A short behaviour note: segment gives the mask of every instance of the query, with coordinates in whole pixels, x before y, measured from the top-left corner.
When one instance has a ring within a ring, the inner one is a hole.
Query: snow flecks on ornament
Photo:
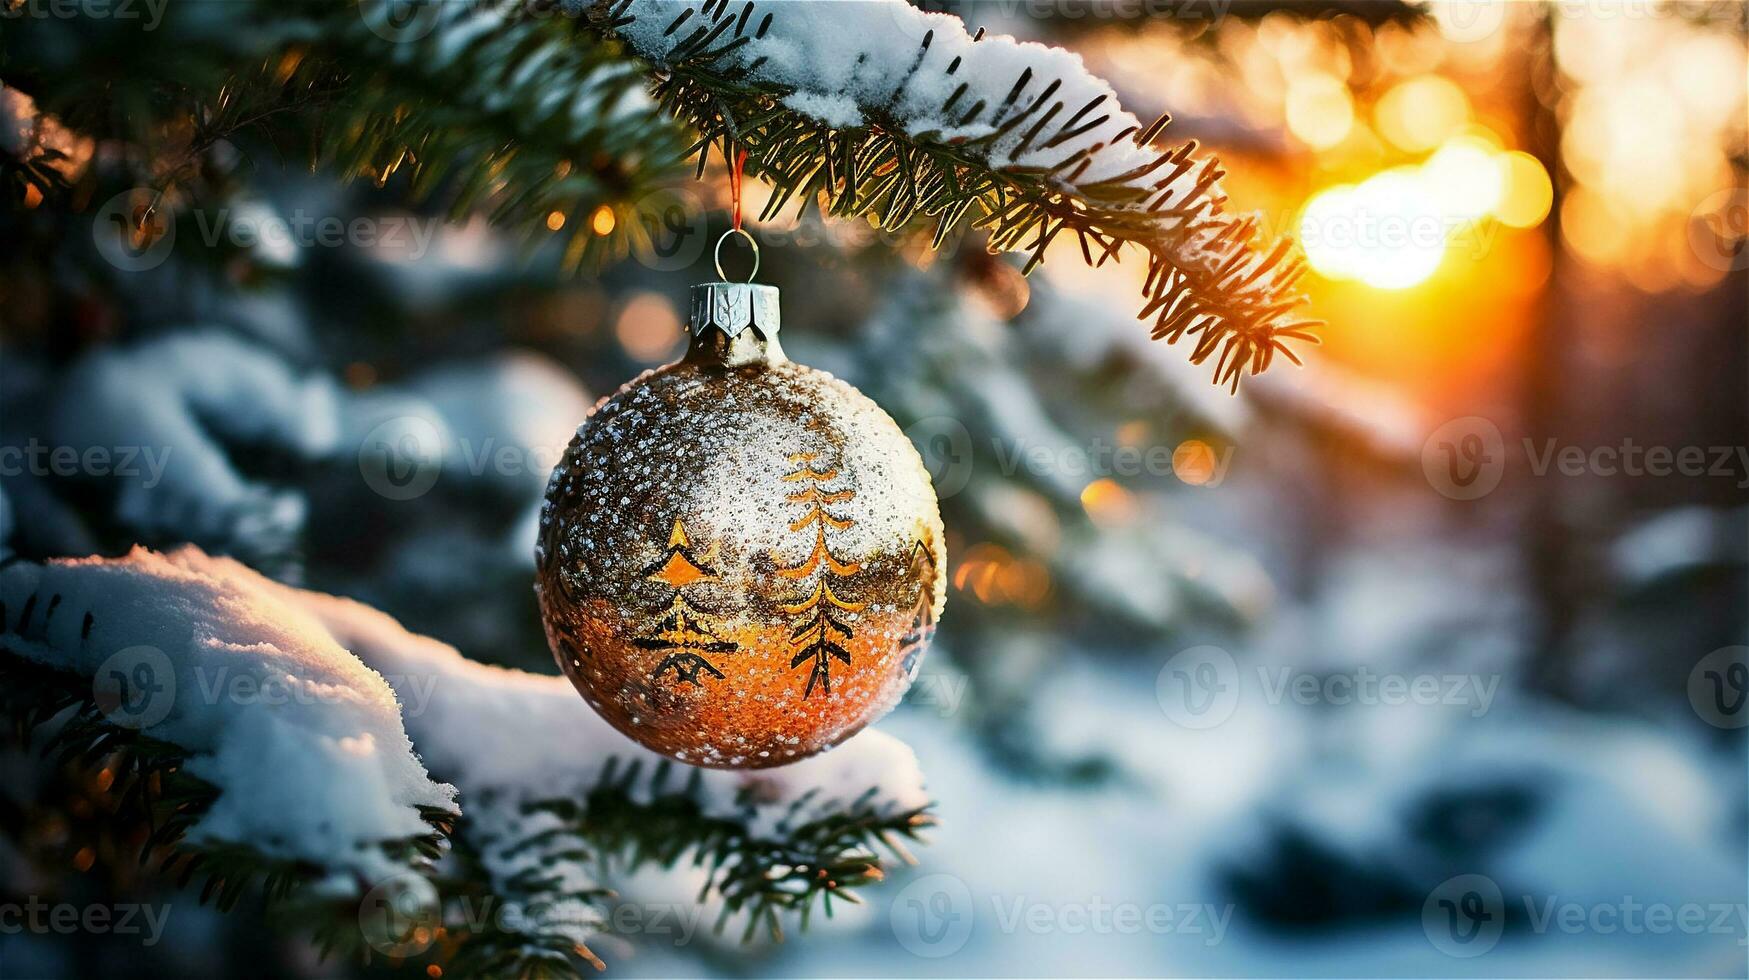
[[[892,708],[910,681],[901,649],[914,633],[918,600],[939,613],[942,575],[919,578],[910,559],[920,541],[939,557],[942,531],[927,473],[910,441],[872,401],[830,375],[785,361],[725,371],[688,360],[641,377],[598,406],[549,483],[539,559],[543,613],[556,657],[592,706],[638,742],[695,766],[742,768],[780,765],[833,746]],[[645,575],[670,559],[676,521],[695,548],[711,548],[710,572],[677,585]],[[816,527],[803,499],[810,489],[828,502]],[[804,456],[811,480],[787,480]],[[681,673],[672,657],[682,657],[697,670]],[[720,677],[696,664],[694,656],[707,658]]]
[[[343,876],[330,883],[343,891],[351,880],[374,880],[406,869],[378,847],[430,833],[418,807],[456,811],[456,790],[429,777],[403,728],[395,692],[386,680],[351,656],[321,622],[286,597],[294,592],[233,561],[186,548],[165,555],[138,548],[123,557],[58,560],[45,565],[15,563],[0,571],[0,608],[10,612],[0,647],[31,662],[91,678],[111,721],[191,752],[186,770],[221,790],[217,800],[187,835],[193,844],[226,842],[251,846],[272,857],[306,861]]]

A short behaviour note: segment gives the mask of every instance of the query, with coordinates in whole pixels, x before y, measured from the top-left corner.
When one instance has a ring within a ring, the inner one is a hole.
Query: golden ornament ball
[[[776,288],[748,283],[714,283],[693,288],[689,349],[681,360],[644,374],[598,404],[573,438],[548,485],[537,550],[537,591],[553,655],[588,703],[618,730],[651,749],[694,766],[760,769],[796,761],[836,745],[891,709],[909,686],[944,604],[945,558],[937,500],[920,456],[892,419],[858,390],[826,373],[786,360],[776,335],[779,324]]]

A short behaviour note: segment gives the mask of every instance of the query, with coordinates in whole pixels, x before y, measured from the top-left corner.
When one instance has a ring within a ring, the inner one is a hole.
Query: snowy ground
[[[1413,749],[1389,751],[1402,718],[1371,718],[1360,741],[1395,759],[1335,759],[1317,748],[1314,720],[1242,708],[1216,732],[1185,732],[1160,711],[1149,675],[1090,672],[1059,690],[1060,711],[1073,712],[1099,691],[1098,713],[1078,709],[1081,734],[1118,745],[1149,784],[1090,793],[1020,785],[1001,777],[932,710],[903,711],[882,727],[916,747],[943,819],[917,869],[872,891],[869,905],[774,952],[755,972],[786,976],[1282,976],[1425,977],[1458,976],[1742,976],[1745,969],[1743,841],[1731,841],[1728,787],[1743,787],[1728,759],[1698,769],[1682,739],[1640,724],[1611,725],[1524,705],[1475,719],[1441,719],[1435,732],[1407,732]],[[1435,943],[1450,942],[1443,922],[1414,911],[1315,933],[1289,933],[1261,924],[1222,883],[1220,870],[1258,848],[1261,814],[1286,811],[1324,821],[1319,834],[1414,877],[1419,858],[1396,818],[1413,798],[1433,791],[1483,787],[1513,772],[1515,760],[1549,789],[1549,805],[1500,854],[1437,872],[1419,887],[1431,902],[1440,883],[1460,873],[1483,874],[1499,884],[1507,916],[1504,936],[1481,956],[1449,956]],[[1706,932],[1660,934],[1630,927],[1537,932],[1535,918],[1552,903],[1605,917],[1625,902],[1706,909]],[[697,961],[650,943],[619,965],[626,976],[690,975]],[[1475,748],[1460,759],[1447,726],[1459,727]]]

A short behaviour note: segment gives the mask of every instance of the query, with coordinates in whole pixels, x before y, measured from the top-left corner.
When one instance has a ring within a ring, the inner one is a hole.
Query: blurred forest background
[[[1231,205],[1304,242],[1323,346],[1228,395],[1132,318],[1139,268],[1054,256],[1029,278],[968,235],[940,249],[857,222],[753,221],[766,281],[782,288],[789,354],[859,385],[913,436],[935,476],[949,537],[950,596],[940,634],[905,705],[882,724],[919,753],[941,821],[917,868],[872,891],[873,901],[777,946],[628,940],[619,975],[1745,975],[1745,646],[1749,641],[1749,286],[1745,7],[1736,3],[1344,4],[989,2],[933,4],[981,27],[1070,47],[1140,115],[1171,111],[1173,139],[1196,138],[1225,161]],[[193,541],[303,586],[355,596],[481,659],[553,673],[530,585],[534,518],[548,469],[594,399],[681,352],[687,287],[711,279],[709,246],[727,225],[723,173],[656,187],[633,209],[547,216],[553,239],[526,241],[410,201],[398,176],[348,187],[244,143],[208,147],[251,178],[224,220],[268,234],[204,237],[186,222],[168,253],[106,251],[91,229],[129,184],[98,181],[70,221],[25,202],[0,216],[0,445],[116,445],[152,428],[159,403],[200,391],[210,409],[171,444],[179,456],[155,488],[12,466],[0,475],[0,543],[30,559]],[[223,916],[181,902],[160,947],[0,935],[0,973],[326,976],[346,972],[247,911]],[[0,766],[0,894],[148,894],[164,885],[90,859],[77,824],[42,820],[9,791],[32,763],[9,755]],[[1004,928],[992,909],[1014,902],[1160,904],[1231,910],[1223,932],[1070,933]],[[1526,909],[1547,897],[1578,904],[1722,904],[1734,909],[1726,932],[1540,931]],[[315,375],[336,378],[351,408],[337,440],[250,423],[249,397]],[[1504,893],[1504,937],[1482,957],[1449,956],[1435,893],[1459,875],[1483,875]],[[434,450],[401,430],[409,417],[442,421],[442,474],[414,500],[378,492],[399,466]],[[270,232],[293,221],[363,218],[405,233],[312,246]],[[602,234],[638,222],[636,248],[573,275],[560,234]],[[918,899],[974,924],[946,956],[894,902]],[[68,167],[115,168],[74,132],[25,135],[13,126],[0,150],[22,158],[33,140],[61,139]],[[1366,678],[1435,683],[1438,697],[1393,701]],[[1670,472],[1687,447],[1701,448],[1704,472]],[[469,466],[489,439],[510,462]]]

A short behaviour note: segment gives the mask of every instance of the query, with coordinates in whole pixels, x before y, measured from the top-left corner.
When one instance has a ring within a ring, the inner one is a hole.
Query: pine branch
[[[1428,17],[1426,10],[1411,0],[1155,0],[1138,8],[1114,7],[1103,16],[1090,16],[1098,2],[1071,3],[1039,5],[1027,9],[1027,17],[1049,23],[1054,34],[1098,31],[1106,28],[1137,29],[1158,23],[1181,23],[1212,43],[1214,32],[1198,30],[1227,18],[1256,22],[1273,14],[1308,20],[1342,17],[1373,27],[1389,23],[1413,25]],[[957,14],[979,12],[980,0],[915,0],[920,9]]]
[[[859,903],[855,890],[884,879],[884,862],[877,845],[905,864],[914,861],[900,840],[921,841],[920,832],[935,822],[927,807],[893,808],[879,806],[875,788],[820,815],[805,815],[817,801],[813,792],[796,799],[771,831],[756,831],[752,794],[743,792],[740,818],[712,816],[703,807],[702,771],[684,768],[662,760],[654,764],[645,783],[643,763],[621,764],[612,759],[585,800],[540,800],[525,809],[557,817],[566,831],[587,846],[599,861],[622,864],[630,871],[646,865],[672,866],[689,857],[708,874],[698,900],[719,896],[723,905],[715,928],[720,933],[732,916],[745,913],[744,943],[764,927],[775,942],[783,940],[782,914],[795,914],[804,930],[816,905],[830,918],[833,899]]]
[[[763,930],[773,941],[783,941],[786,917],[805,930],[816,907],[831,917],[834,901],[860,902],[855,891],[884,879],[883,848],[899,861],[913,862],[902,841],[920,841],[920,831],[934,823],[926,809],[881,807],[874,788],[821,814],[807,815],[816,801],[814,793],[797,799],[772,829],[760,831],[752,793],[744,793],[738,818],[707,813],[702,771],[660,760],[647,770],[641,760],[623,764],[610,759],[596,785],[580,798],[548,798],[503,811],[508,801],[490,798],[473,806],[455,829],[452,853],[434,880],[442,899],[443,945],[432,954],[445,971],[454,975],[582,978],[582,963],[603,970],[603,960],[588,946],[592,936],[612,934],[610,908],[616,895],[579,874],[579,869],[635,871],[648,866],[671,868],[689,863],[707,873],[696,899],[721,901],[714,930],[720,934],[735,915],[744,918],[741,942],[750,942]],[[365,951],[355,931],[326,938],[349,952]]]
[[[534,243],[562,232],[568,266],[625,253],[642,229],[636,205],[647,193],[679,178],[684,135],[648,101],[641,66],[564,18],[554,18],[528,3],[456,3],[431,0],[409,12],[418,31],[373,30],[372,5],[355,0],[321,0],[287,8],[261,0],[237,2],[169,7],[161,29],[142,32],[114,22],[93,29],[52,20],[5,28],[7,77],[86,136],[115,144],[132,171],[124,179],[156,188],[169,207],[188,199],[223,199],[240,161],[220,148],[232,145],[282,153],[342,177],[385,183],[401,174],[413,200],[438,198],[454,218],[474,213],[519,229]],[[15,186],[34,185],[45,195],[58,190],[53,173],[8,160],[0,178]]]
[[[321,24],[318,40],[307,48],[291,48],[287,59],[307,53],[311,62],[291,71],[287,86],[329,92],[312,134],[317,163],[335,168],[343,179],[368,178],[381,185],[399,170],[407,170],[415,199],[443,192],[453,218],[476,212],[542,241],[561,230],[566,238],[565,265],[624,254],[639,229],[638,199],[680,176],[684,135],[649,102],[638,65],[562,18],[549,17],[533,4],[444,3],[433,0],[411,14],[434,19],[425,37],[388,43],[368,29],[353,4]],[[613,221],[597,217],[604,208]]]
[[[98,703],[90,677],[32,662],[0,644],[0,716],[7,724],[0,731],[0,743],[36,752],[53,765],[84,773],[102,773],[110,808],[105,824],[117,827],[146,826],[150,830],[140,848],[139,863],[185,887],[199,879],[199,900],[226,911],[256,889],[272,904],[294,900],[302,888],[334,872],[309,861],[280,859],[238,842],[188,843],[185,835],[219,798],[220,789],[186,771],[187,750],[111,722]],[[419,814],[432,829],[427,835],[381,843],[386,856],[414,872],[427,873],[443,851],[457,814],[423,806]]]
[[[369,793],[373,783],[349,771],[288,773],[304,793],[325,795],[327,807],[302,806],[274,833],[303,863],[266,867],[249,840],[197,841],[199,865],[171,865],[173,872],[209,874],[207,893],[227,905],[263,875],[273,896],[316,876],[356,880],[366,897],[311,892],[312,901],[289,909],[328,949],[401,958],[429,953],[439,962],[484,975],[574,976],[583,962],[601,964],[587,943],[611,932],[597,875],[616,864],[672,866],[688,859],[708,870],[702,901],[715,895],[727,917],[746,915],[749,937],[762,927],[781,937],[783,915],[808,916],[882,876],[877,844],[908,861],[902,842],[930,823],[914,755],[887,735],[863,732],[824,771],[812,759],[753,778],[680,766],[617,738],[562,679],[485,667],[359,603],[276,584],[241,565],[187,548],[166,557],[138,549],[125,558],[0,565],[0,717],[13,720],[22,739],[40,730],[92,759],[110,759],[125,745],[155,760],[147,781],[173,789],[154,838],[177,841],[225,807],[251,811],[248,826],[268,826],[280,815],[249,778],[200,766],[263,730],[250,723],[278,717],[267,741],[244,741],[252,759],[311,733],[370,731],[386,772],[402,757],[454,773],[466,813],[418,811],[443,836],[391,843],[386,863],[366,848],[406,826],[402,820],[372,823],[395,831],[354,836],[349,847],[303,841],[303,827],[349,806],[348,789]],[[247,674],[258,657],[330,691],[344,687],[355,695],[302,710],[299,702],[234,702],[201,694],[213,660]],[[147,727],[156,740],[112,723],[101,711],[92,674],[132,676],[130,691],[174,692],[173,711]],[[156,637],[176,640],[155,653],[167,661],[151,677],[114,669],[115,653]],[[386,678],[421,679],[441,694],[403,718]],[[509,765],[496,754],[507,743],[543,762],[538,767]],[[459,722],[499,729],[488,743],[454,736]],[[817,780],[868,787],[852,799],[827,794]],[[453,799],[452,787],[433,783],[412,800]],[[286,762],[317,758],[326,741],[286,753]],[[182,783],[191,770],[213,778]],[[433,865],[443,840],[454,847]]]
[[[1291,292],[1305,268],[1286,240],[1264,249],[1252,219],[1224,214],[1217,163],[1198,156],[1194,143],[1163,151],[1152,146],[1168,117],[1145,127],[1119,107],[1109,88],[1076,66],[1000,38],[968,37],[956,18],[921,15],[899,2],[810,6],[715,0],[693,3],[594,0],[585,11],[594,28],[621,39],[658,68],[657,100],[701,133],[693,148],[701,173],[713,146],[747,151],[747,169],[773,184],[766,217],[794,202],[840,216],[868,216],[895,230],[920,217],[934,219],[937,245],[964,220],[986,232],[989,250],[1028,252],[1026,272],[1037,266],[1059,234],[1071,233],[1090,266],[1117,259],[1125,244],[1145,249],[1149,265],[1140,317],[1153,319],[1153,335],[1172,343],[1190,336],[1193,363],[1214,362],[1214,381],[1235,390],[1243,373],[1261,373],[1280,354],[1298,363],[1288,341],[1316,342],[1312,322],[1293,315],[1301,300]],[[836,41],[832,53],[855,63],[813,66],[817,79],[795,63],[813,28],[856,36],[857,54]],[[986,68],[1027,63],[1011,86],[996,84],[967,65],[983,44],[1000,47],[1000,56],[983,59]],[[836,91],[797,84],[829,77],[839,83]]]

